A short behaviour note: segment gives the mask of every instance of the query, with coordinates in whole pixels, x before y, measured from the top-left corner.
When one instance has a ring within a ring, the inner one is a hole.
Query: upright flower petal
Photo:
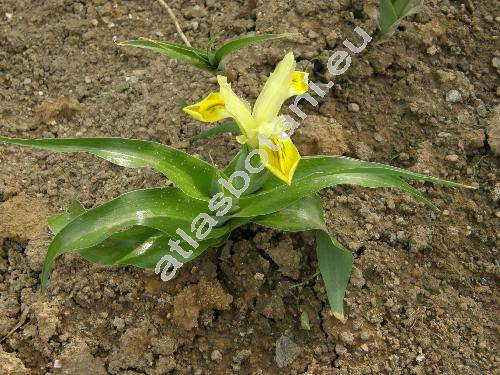
[[[225,76],[217,76],[220,89],[220,93],[224,101],[226,110],[236,122],[241,130],[242,134],[246,136],[246,140],[251,146],[256,147],[257,143],[257,139],[255,129],[255,122],[250,111],[248,104],[238,97],[233,91]]]
[[[191,116],[196,119],[203,122],[215,122],[220,120],[226,118],[230,117],[230,115],[226,110],[224,101],[222,95],[219,93],[211,93],[204,99],[197,103],[183,108],[183,111]]]
[[[303,94],[307,92],[309,88],[308,83],[308,78],[309,74],[304,72],[298,71],[294,71],[292,78],[292,81],[289,90],[288,97],[291,97],[297,95]]]
[[[296,147],[290,139],[282,140],[278,137],[271,137],[266,140],[266,142],[261,142],[258,147],[267,153],[267,159],[266,168],[277,177],[285,182],[289,185],[291,185],[294,174],[300,160],[300,155]]]
[[[289,52],[277,66],[266,82],[262,91],[256,101],[253,111],[253,116],[256,123],[260,124],[273,121],[277,116],[280,109],[284,102],[289,96],[289,90],[291,85],[295,67],[295,60],[292,52]]]

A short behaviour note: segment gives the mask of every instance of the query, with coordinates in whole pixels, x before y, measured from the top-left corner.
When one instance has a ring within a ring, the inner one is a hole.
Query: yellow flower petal
[[[228,112],[225,109],[224,99],[220,93],[210,93],[206,98],[201,101],[197,103],[183,108],[183,111],[191,116],[196,119],[203,122],[215,122],[225,118],[230,117]]]
[[[307,92],[309,88],[308,83],[308,76],[309,74],[304,72],[298,71],[294,71],[292,78],[292,82],[290,86],[289,91],[288,97],[291,97],[297,95],[303,94]]]
[[[256,123],[261,124],[268,122],[272,122],[277,116],[280,109],[284,102],[288,97],[291,84],[295,68],[295,60],[292,52],[289,52],[277,66],[266,82],[262,91],[258,97],[254,106],[253,115]]]
[[[230,84],[227,82],[227,78],[223,76],[217,76],[220,89],[220,93],[224,101],[226,110],[229,114],[237,123],[243,135],[246,135],[248,143],[255,147],[257,146],[257,141],[255,129],[255,122],[249,109],[249,105],[237,96],[233,91]]]
[[[291,185],[292,179],[301,157],[296,147],[290,139],[282,140],[278,137],[272,137],[259,144],[259,148],[267,153],[267,159],[266,168],[277,177],[285,182],[289,185]]]

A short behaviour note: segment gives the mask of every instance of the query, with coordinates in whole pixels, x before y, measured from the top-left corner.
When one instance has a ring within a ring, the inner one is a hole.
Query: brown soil
[[[304,154],[336,153],[390,164],[477,186],[475,191],[455,190],[428,185],[416,185],[444,211],[435,214],[400,192],[343,187],[323,191],[329,229],[355,253],[355,266],[345,302],[348,319],[344,324],[330,316],[322,281],[316,277],[297,290],[290,287],[317,272],[312,234],[286,234],[251,226],[236,231],[225,246],[210,251],[182,269],[177,279],[165,284],[153,272],[129,267],[101,267],[67,254],[55,263],[47,297],[39,297],[39,272],[50,237],[44,225],[46,214],[64,209],[76,198],[90,208],[135,188],[162,186],[165,178],[149,170],[127,170],[86,155],[60,155],[0,145],[0,338],[7,335],[0,348],[0,373],[13,374],[330,374],[405,373],[485,374],[498,372],[497,284],[498,280],[498,227],[500,188],[497,171],[499,151],[499,18],[495,2],[430,0],[421,13],[404,22],[395,36],[380,45],[372,42],[317,108],[309,107],[296,140]],[[185,140],[206,127],[185,116],[176,105],[180,97],[190,103],[217,89],[212,75],[141,50],[119,48],[112,42],[141,36],[181,41],[165,11],[155,2],[122,1],[4,0],[0,4],[0,134],[27,137],[115,136],[154,140],[183,149],[223,166],[238,149],[234,139],[227,135],[191,144]],[[355,40],[354,26],[371,27],[360,0],[169,1],[189,39],[200,47],[222,30],[224,39],[250,32],[299,32],[294,41],[266,43],[242,51],[227,60],[237,92],[253,100],[273,66],[290,49],[317,82],[330,80],[323,62],[308,63],[306,58],[318,55],[330,56],[346,37]],[[300,330],[299,315],[308,312],[312,330]]]

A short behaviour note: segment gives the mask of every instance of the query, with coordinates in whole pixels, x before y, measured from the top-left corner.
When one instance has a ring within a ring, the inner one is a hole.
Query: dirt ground
[[[348,319],[344,324],[331,316],[321,278],[307,279],[317,271],[313,234],[286,234],[250,225],[235,232],[225,246],[211,250],[183,268],[175,280],[164,284],[152,271],[126,267],[95,266],[73,255],[62,256],[54,265],[47,297],[39,297],[39,273],[50,238],[45,222],[47,215],[64,210],[76,198],[90,208],[133,189],[164,185],[166,180],[155,171],[123,169],[88,155],[59,155],[0,144],[0,339],[0,374],[428,374],[489,374],[498,372],[498,257],[500,184],[497,171],[500,151],[499,15],[495,2],[475,0],[428,0],[422,12],[403,23],[397,33],[385,43],[370,43],[317,108],[308,106],[296,140],[303,154],[338,154],[390,164],[477,186],[469,191],[416,184],[442,211],[436,214],[400,192],[385,189],[370,190],[346,186],[322,191],[330,231],[356,255],[345,303]],[[147,51],[117,47],[113,42],[142,36],[182,42],[167,14],[155,1],[1,0],[0,5],[0,135],[28,137],[115,136],[159,141],[224,165],[238,149],[235,140],[229,135],[191,143],[185,139],[208,127],[183,115],[177,103],[183,97],[189,104],[217,89],[213,76]],[[205,46],[210,36],[222,32],[222,39],[253,32],[295,32],[299,35],[286,42],[269,42],[241,51],[227,60],[235,91],[254,101],[269,72],[288,50],[293,50],[302,69],[308,69],[314,82],[328,82],[330,76],[322,61],[309,62],[308,57],[332,55],[345,38],[358,42],[353,30],[358,24],[373,33],[373,26],[362,8],[369,2],[355,0],[187,1],[169,1],[190,41],[197,46]],[[312,330],[301,330],[299,316],[307,311]],[[302,287],[291,290],[291,285],[305,281]]]

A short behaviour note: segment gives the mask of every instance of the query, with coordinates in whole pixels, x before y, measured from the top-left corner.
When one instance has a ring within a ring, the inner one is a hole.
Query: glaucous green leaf
[[[325,286],[329,303],[335,317],[344,321],[343,305],[343,301],[351,273],[353,261],[353,255],[344,246],[334,239],[325,231],[317,230],[316,235],[317,253],[318,263]]]
[[[74,201],[66,213],[53,215],[47,218],[48,225],[50,229],[53,233],[55,235],[62,229],[70,222],[82,214],[86,211],[84,206],[78,201]]]
[[[150,168],[155,169],[167,176],[176,186],[189,196],[199,199],[208,200],[211,196],[211,182],[216,173],[215,167],[179,150],[155,142],[139,140],[133,140],[117,138],[78,138],[56,139],[23,139],[0,137],[0,142],[8,143],[56,152],[88,152],[120,166],[135,168]]]
[[[201,213],[209,213],[206,202],[187,197],[181,190],[174,188],[157,188],[155,189],[139,190],[127,193],[102,205],[87,211],[68,223],[54,238],[47,252],[42,272],[42,291],[45,291],[51,264],[56,257],[66,252],[96,246],[114,234],[121,231],[134,226],[144,226],[155,229],[171,236],[176,236],[176,229],[180,228],[189,234],[191,230],[191,221]],[[229,230],[225,227],[213,228],[205,240],[217,238],[225,234]],[[188,246],[185,242],[181,240],[181,246]]]
[[[261,35],[249,36],[236,39],[228,42],[219,47],[214,54],[213,59],[213,66],[219,66],[223,59],[229,54],[245,47],[253,43],[266,41],[280,39],[288,37],[293,34],[263,34]]]
[[[252,219],[252,222],[270,228],[291,232],[299,232],[317,229],[321,229],[326,230],[323,217],[323,203],[320,198],[315,195],[311,195],[296,201],[279,211],[266,215],[256,217]]]
[[[180,237],[169,235],[155,229],[143,226],[134,226],[123,231],[117,232],[98,244],[90,247],[75,250],[76,253],[91,262],[106,265],[116,265],[121,264],[134,266],[153,270],[164,255],[169,254],[175,258],[182,262],[188,262],[205,251],[214,241],[199,241],[199,246],[195,249],[186,245],[183,249],[187,251],[192,249],[193,255],[187,259],[183,259],[179,253],[170,251],[169,240],[176,240]]]
[[[324,188],[341,184],[349,184],[372,188],[384,187],[403,188],[417,198],[422,198],[415,190],[411,190],[409,185],[404,183],[401,179],[407,179],[431,182],[447,186],[460,187],[468,187],[464,185],[432,177],[377,163],[373,163],[339,156],[318,156],[316,157],[306,157],[302,158],[297,169],[291,186],[284,184],[274,176],[270,177],[259,192],[250,196],[241,197],[238,203],[240,210],[233,215],[237,217],[253,217],[272,213],[281,210],[300,198],[310,195]],[[425,199],[423,203],[430,204]]]
[[[378,17],[378,25],[382,35],[388,36],[393,34],[404,18],[416,13],[423,7],[423,0],[381,0],[380,10]]]
[[[231,121],[212,126],[209,129],[189,138],[190,141],[195,141],[226,133],[231,133],[234,135],[239,135],[240,131],[238,126],[235,122]]]
[[[131,46],[149,50],[163,54],[173,59],[176,59],[182,61],[198,68],[212,72],[214,70],[210,64],[205,51],[183,45],[167,42],[162,42],[149,39],[139,39],[137,40],[130,40],[117,43],[120,46]]]
[[[339,242],[334,239],[330,238],[324,222],[323,205],[319,197],[314,195],[305,197],[282,210],[268,215],[252,219],[252,221],[258,224],[275,229],[294,232],[310,230],[316,230],[316,240],[318,264],[325,286],[330,306],[334,315],[339,319],[343,319],[343,300],[351,272],[353,259],[351,252],[344,248]]]

